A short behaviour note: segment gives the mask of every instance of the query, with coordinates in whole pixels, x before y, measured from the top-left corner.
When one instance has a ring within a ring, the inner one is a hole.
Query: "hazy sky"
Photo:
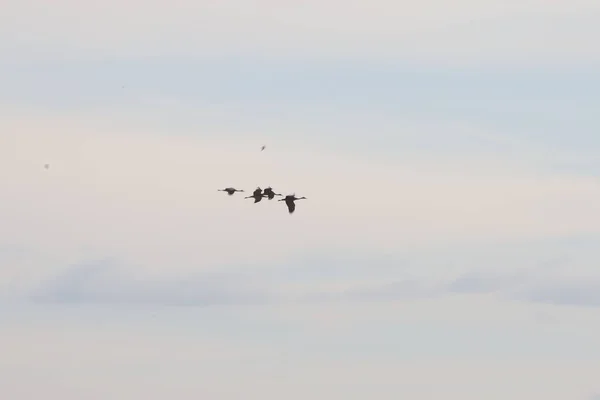
[[[0,263],[0,397],[15,400],[49,397],[66,400],[95,399],[322,399],[593,400],[600,396],[600,123],[597,118],[600,101],[600,3],[596,0],[544,0],[308,1],[149,1],[1,0],[0,9]],[[230,197],[217,190],[231,185],[249,191],[271,185],[279,193],[306,196],[292,216],[279,201],[253,203],[239,194]]]

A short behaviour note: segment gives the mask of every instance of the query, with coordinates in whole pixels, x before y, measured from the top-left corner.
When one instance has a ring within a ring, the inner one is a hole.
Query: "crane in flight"
[[[282,196],[281,194],[275,193],[271,187],[267,187],[267,188],[263,190],[263,196],[269,198],[267,199],[271,200],[276,196]]]
[[[217,191],[222,191],[227,192],[229,196],[233,195],[236,192],[244,192],[244,190],[240,190],[230,187],[224,189],[220,189]]]
[[[254,203],[257,203],[261,201],[264,196],[260,187],[258,187],[258,188],[254,190],[253,194],[250,196],[245,197],[245,199],[252,198],[254,199]]]
[[[298,198],[293,193],[292,195],[288,195],[283,199],[277,200],[280,201],[285,201],[286,204],[288,209],[289,214],[295,213],[294,212],[296,207],[295,202],[296,200],[305,199],[306,199],[306,197],[302,197]]]

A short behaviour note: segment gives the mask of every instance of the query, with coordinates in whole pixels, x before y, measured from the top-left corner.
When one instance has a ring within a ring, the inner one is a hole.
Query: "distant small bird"
[[[229,196],[233,195],[236,192],[244,192],[244,190],[240,190],[230,187],[224,189],[220,189],[217,191],[222,191],[227,192]]]
[[[290,215],[291,214],[295,211],[295,201],[298,200],[302,199],[306,199],[306,197],[302,197],[298,198],[295,197],[295,193],[291,195],[287,195],[284,199],[277,200],[280,201],[285,201],[286,204]]]
[[[45,164],[44,167],[45,169],[49,169],[49,164]]]
[[[263,145],[261,148],[261,153],[266,147],[266,145]]]
[[[253,192],[254,193],[250,196],[245,197],[245,199],[252,198],[254,199],[254,203],[257,203],[261,201],[263,197],[262,189],[259,187]]]
[[[263,190],[263,197],[268,197],[269,200],[271,200],[276,196],[282,196],[281,194],[275,193],[273,191],[271,187],[267,187],[267,188]]]

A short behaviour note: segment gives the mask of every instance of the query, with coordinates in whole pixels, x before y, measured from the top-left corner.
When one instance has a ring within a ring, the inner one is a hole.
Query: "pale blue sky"
[[[140,1],[95,3],[58,0],[49,8],[40,0],[7,0],[0,5],[0,195],[2,199],[0,239],[0,397],[21,400],[49,396],[64,399],[161,399],[180,392],[183,398],[344,399],[592,399],[600,390],[600,183],[599,62],[600,10],[597,1],[480,1],[370,2],[308,1],[294,6],[262,0],[255,2]],[[264,201],[255,205],[238,194],[230,197],[216,190],[230,185],[251,191],[256,185],[308,197],[290,217],[282,203]]]
[[[384,65],[373,65],[359,59],[320,62],[316,60],[284,62],[253,60],[207,60],[158,57],[149,59],[133,60],[114,59],[101,62],[18,64],[0,67],[4,102],[25,107],[32,106],[59,111],[83,109],[137,116],[167,129],[176,127],[181,133],[205,137],[202,124],[244,125],[261,132],[276,120],[308,127],[300,134],[316,145],[329,145],[336,151],[360,151],[361,156],[396,158],[408,151],[503,152],[509,158],[515,154],[536,156],[542,153],[547,157],[544,167],[563,173],[600,174],[600,161],[595,150],[600,146],[599,125],[594,116],[599,106],[600,74],[583,66],[565,71],[525,70],[494,71],[490,68],[455,70],[432,66],[422,69],[403,65],[401,61]],[[397,133],[406,129],[405,124],[414,121],[431,123],[441,127],[446,123],[470,124],[484,132],[461,132],[445,133],[442,128],[426,134],[403,136]],[[192,110],[208,107],[235,113],[235,122],[228,114],[199,119]],[[186,108],[158,106],[144,103],[143,99],[175,99]],[[261,133],[260,140],[286,137],[285,124],[280,131]],[[370,139],[368,147],[364,145],[367,131]]]

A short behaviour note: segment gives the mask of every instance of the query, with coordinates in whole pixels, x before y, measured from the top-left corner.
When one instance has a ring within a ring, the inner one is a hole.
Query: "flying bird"
[[[286,204],[290,215],[291,214],[295,211],[295,201],[298,200],[302,199],[306,199],[306,197],[302,197],[298,198],[295,197],[295,193],[291,195],[287,195],[284,199],[277,200],[280,201],[285,201]]]
[[[244,190],[240,190],[230,187],[224,189],[220,189],[217,191],[222,191],[227,192],[229,196],[233,195],[236,192],[244,192]]]
[[[244,199],[252,198],[254,199],[254,203],[260,202],[262,200],[263,196],[262,190],[259,186],[253,193],[251,196],[244,197],[246,198]]]
[[[282,196],[281,194],[275,193],[273,191],[271,187],[267,187],[267,188],[263,190],[263,197],[268,197],[269,200],[271,200],[276,196]]]
[[[44,167],[45,169],[49,169],[49,164],[45,164]]]
[[[263,145],[261,148],[261,153],[266,147],[266,145]]]

